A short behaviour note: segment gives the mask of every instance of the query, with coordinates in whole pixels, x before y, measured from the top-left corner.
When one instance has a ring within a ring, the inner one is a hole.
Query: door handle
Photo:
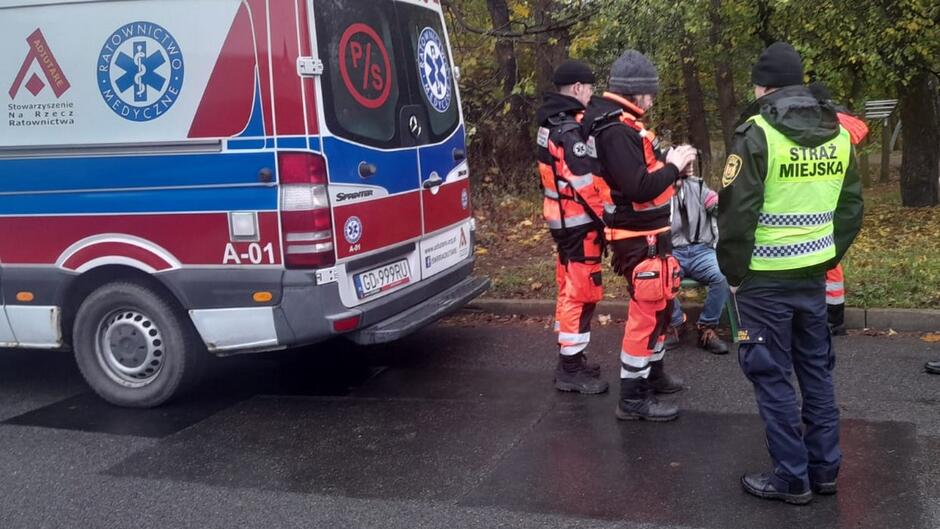
[[[364,179],[373,176],[377,173],[377,165],[373,164],[362,161],[358,166],[358,173],[360,177]]]
[[[433,190],[441,186],[445,182],[436,173],[432,173],[429,179],[423,182],[423,189]]]

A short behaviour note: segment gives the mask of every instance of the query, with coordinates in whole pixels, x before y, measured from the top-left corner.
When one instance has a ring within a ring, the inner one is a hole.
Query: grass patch
[[[866,190],[866,214],[863,230],[844,261],[848,305],[857,307],[940,308],[940,208],[901,208],[897,183],[876,186]],[[544,226],[541,213],[541,197],[535,192],[519,196],[495,193],[492,186],[484,185],[475,198],[475,212],[478,222],[478,271],[492,278],[493,286],[487,296],[495,298],[554,298],[556,291],[554,275],[555,251],[551,238]],[[609,258],[605,264],[605,298],[623,300],[626,296],[626,282],[609,271]],[[683,292],[683,298],[701,302],[702,292]]]

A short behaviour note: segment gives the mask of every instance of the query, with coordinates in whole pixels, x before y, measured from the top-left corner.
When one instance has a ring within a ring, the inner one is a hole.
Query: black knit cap
[[[803,84],[803,67],[801,57],[790,44],[782,42],[776,42],[764,50],[752,70],[752,81],[754,85],[772,88]]]
[[[565,60],[554,72],[552,81],[557,87],[571,85],[578,83],[587,84],[594,84],[596,79],[594,73],[589,66],[582,62],[574,60]]]

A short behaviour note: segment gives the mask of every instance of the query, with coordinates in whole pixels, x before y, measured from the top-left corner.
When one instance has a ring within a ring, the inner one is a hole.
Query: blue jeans
[[[822,276],[814,279],[784,280],[751,277],[745,280],[737,294],[742,338],[739,349],[739,361],[744,373],[753,385],[760,414],[765,424],[767,444],[774,466],[774,484],[780,489],[787,486],[796,490],[805,490],[811,482],[827,482],[836,480],[842,456],[839,446],[839,411],[835,401],[832,373],[835,361],[826,319],[825,282]],[[802,398],[798,399],[790,377],[795,372]]]
[[[715,248],[700,243],[687,246],[673,248],[673,253],[681,267],[683,277],[692,279],[708,286],[703,310],[698,320],[698,324],[708,326],[717,326],[721,317],[721,313],[730,292],[727,281],[719,269]],[[679,326],[683,320],[683,315],[678,298],[674,301],[674,308],[672,318],[672,326]]]

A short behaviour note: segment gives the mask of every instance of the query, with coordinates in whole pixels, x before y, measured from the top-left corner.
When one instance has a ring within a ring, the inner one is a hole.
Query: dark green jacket
[[[741,158],[740,169],[729,163],[723,178],[718,215],[719,237],[717,255],[720,267],[731,286],[739,286],[748,275],[794,278],[820,276],[840,261],[860,230],[863,217],[862,189],[853,148],[834,218],[834,234],[837,256],[830,262],[819,266],[785,271],[761,272],[750,271],[749,266],[755,242],[755,232],[764,197],[764,180],[767,174],[767,141],[763,130],[746,119],[758,112],[778,131],[797,143],[809,147],[816,147],[834,138],[839,132],[839,124],[835,109],[830,105],[821,105],[804,86],[796,85],[780,89],[759,99],[747,109],[735,133],[731,153]]]

